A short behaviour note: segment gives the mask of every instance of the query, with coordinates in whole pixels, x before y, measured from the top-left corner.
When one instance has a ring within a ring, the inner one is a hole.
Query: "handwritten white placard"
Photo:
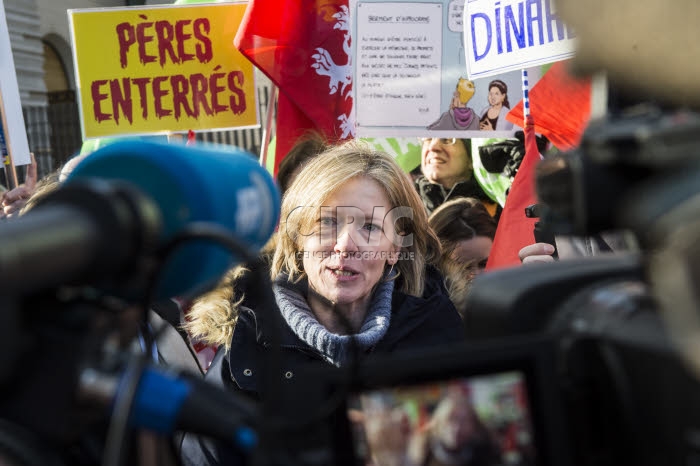
[[[388,120],[399,126],[424,126],[440,115],[442,49],[443,5],[439,3],[365,3],[358,3],[357,29],[356,96],[357,115],[356,120],[358,127],[386,124]]]

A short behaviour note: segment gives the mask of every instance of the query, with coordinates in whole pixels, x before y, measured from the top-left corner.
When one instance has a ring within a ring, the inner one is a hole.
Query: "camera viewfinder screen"
[[[463,465],[474,466],[506,465],[529,466],[537,463],[530,408],[524,376],[519,372],[504,372],[496,374],[482,375],[422,385],[389,388],[361,393],[352,397],[348,411],[352,427],[355,453],[361,464],[367,466]]]

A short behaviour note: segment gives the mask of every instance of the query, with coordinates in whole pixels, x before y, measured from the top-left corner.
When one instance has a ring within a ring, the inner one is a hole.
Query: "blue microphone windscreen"
[[[251,154],[233,147],[188,146],[137,141],[115,142],[91,154],[78,164],[66,182],[89,177],[130,182],[154,201],[159,208],[163,224],[161,246],[192,222],[210,222],[226,228],[241,243],[249,247],[249,252],[254,256],[270,238],[279,220],[280,208],[280,195],[275,182],[266,170],[258,164]],[[163,272],[156,295],[158,299],[180,296],[190,296],[219,278],[240,260],[219,245],[199,240],[178,248]]]

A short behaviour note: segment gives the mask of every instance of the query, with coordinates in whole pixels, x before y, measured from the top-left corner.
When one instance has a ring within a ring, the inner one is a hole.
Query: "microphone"
[[[203,222],[218,226],[255,253],[269,240],[277,224],[280,210],[279,190],[271,176],[251,155],[237,148],[224,149],[205,146],[187,146],[139,141],[117,142],[95,151],[78,164],[62,186],[22,217],[5,222],[0,228],[0,242],[9,246],[0,250],[0,272],[4,278],[0,288],[13,293],[66,283],[93,283],[99,279],[110,281],[110,288],[125,289],[144,275],[140,272],[153,265],[156,252],[188,227]],[[194,295],[215,281],[241,259],[219,245],[202,239],[184,242],[165,263],[154,295],[155,299]]]
[[[227,442],[245,452],[251,451],[259,442],[255,426],[260,414],[256,403],[240,395],[229,392],[187,374],[179,374],[156,367],[131,364],[121,377],[105,374],[91,368],[82,370],[80,381],[80,393],[83,397],[95,400],[109,406],[113,412],[112,416],[120,416],[132,427],[142,428],[166,435],[179,431],[184,431],[200,434]]]

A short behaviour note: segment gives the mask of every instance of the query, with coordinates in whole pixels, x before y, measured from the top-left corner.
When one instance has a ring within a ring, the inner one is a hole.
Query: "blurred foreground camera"
[[[592,121],[586,129],[578,149],[543,160],[536,169],[536,184],[539,201],[547,207],[543,219],[555,234],[590,235],[613,229],[631,229],[647,247],[662,239],[649,234],[649,230],[659,217],[677,206],[683,199],[694,196],[696,187],[684,180],[693,180],[700,169],[698,138],[700,131],[700,117],[693,113],[681,112],[666,114],[653,107],[641,107],[638,111],[629,115]]]
[[[594,235],[607,231],[628,231],[636,237],[642,253],[623,253],[530,265],[492,272],[475,278],[467,306],[466,325],[469,336],[486,342],[532,335],[547,335],[556,342],[557,378],[550,382],[558,386],[575,464],[635,464],[650,465],[687,464],[698,459],[700,451],[696,433],[700,420],[700,308],[698,299],[700,247],[700,118],[689,112],[666,113],[648,106],[634,109],[621,115],[591,122],[577,150],[544,159],[535,170],[540,209],[540,220],[550,232],[560,235]]]

